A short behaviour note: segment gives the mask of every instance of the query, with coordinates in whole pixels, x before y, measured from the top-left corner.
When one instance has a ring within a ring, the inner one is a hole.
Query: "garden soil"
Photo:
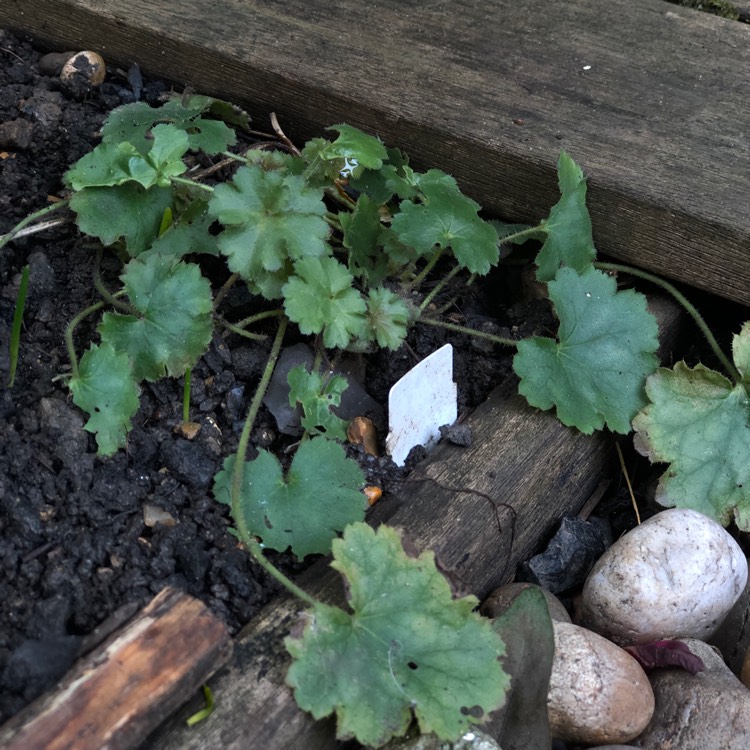
[[[202,427],[191,441],[174,432],[182,413],[183,380],[168,379],[142,387],[141,404],[125,449],[108,459],[97,458],[94,437],[82,429],[87,417],[73,404],[64,379],[71,371],[64,341],[65,327],[76,314],[99,299],[92,283],[98,247],[68,223],[15,241],[0,252],[0,723],[54,684],[72,662],[168,584],[199,598],[236,633],[278,590],[232,537],[227,509],[210,494],[213,475],[236,447],[242,422],[270,345],[217,334],[193,372],[191,419]],[[56,76],[42,75],[37,63],[44,52],[0,30],[0,233],[5,233],[27,215],[65,196],[62,176],[67,168],[97,143],[97,132],[110,108],[139,99],[157,106],[171,90],[166,83],[141,79],[137,68],[110,71],[100,88],[68,91]],[[504,297],[503,283],[495,278],[466,292],[452,311],[455,321],[503,335],[534,333],[551,320],[546,304],[532,306],[542,317],[527,316],[527,306],[501,307],[495,300]],[[457,351],[454,376],[459,386],[459,413],[465,414],[511,373],[508,355],[489,345],[451,335]],[[389,387],[416,362],[449,340],[442,330],[419,326],[399,352],[374,355],[364,362],[364,388],[383,405]],[[30,287],[24,315],[18,370],[14,388],[7,388],[10,363],[8,344],[22,267],[30,265]],[[406,473],[387,459],[364,456],[358,447],[347,449],[360,460],[370,482],[385,488],[384,503]],[[251,453],[263,446],[288,462],[292,439],[279,434],[274,418],[263,409],[253,432]],[[109,289],[117,289],[120,263],[108,249],[102,259],[101,274]],[[94,315],[76,328],[75,345],[80,356],[96,336]],[[235,320],[247,314],[248,300],[239,292],[229,296],[225,316]],[[271,558],[292,574],[303,564],[283,554]],[[147,525],[143,509],[150,506],[168,522]],[[216,290],[227,278],[220,267],[207,271]]]

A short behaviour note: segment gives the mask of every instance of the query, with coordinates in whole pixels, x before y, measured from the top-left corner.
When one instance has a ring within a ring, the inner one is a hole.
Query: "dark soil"
[[[54,683],[98,635],[107,619],[112,626],[169,584],[202,599],[235,633],[278,591],[230,535],[227,509],[211,497],[211,482],[223,459],[234,451],[250,397],[265,362],[267,347],[235,336],[217,337],[193,371],[191,417],[203,427],[192,442],[172,430],[182,417],[182,382],[173,379],[145,385],[127,449],[108,459],[97,458],[94,438],[82,429],[86,417],[73,404],[61,375],[71,372],[63,340],[66,325],[77,313],[98,299],[91,280],[96,247],[70,223],[14,242],[0,252],[0,621],[0,723]],[[72,93],[37,69],[42,52],[0,30],[0,233],[6,232],[22,218],[64,195],[61,177],[67,167],[95,145],[97,131],[110,108],[141,98],[155,106],[170,89],[158,81],[139,82],[132,72],[111,70],[101,88]],[[454,336],[450,339],[458,349],[455,368],[462,414],[477,404],[509,373],[509,358],[495,348]],[[465,295],[455,313],[455,321],[507,335],[515,325],[522,336],[541,324],[528,322],[525,308],[504,308],[496,301],[505,293],[497,279]],[[367,361],[365,388],[383,404],[389,387],[416,362],[448,340],[443,331],[425,327],[417,330],[399,352],[377,355]],[[8,344],[21,269],[28,262],[31,271],[15,388],[8,390]],[[360,457],[370,480],[388,492],[404,474],[388,460]],[[289,444],[267,412],[262,412],[253,435],[253,444],[279,451]],[[144,522],[145,504],[168,512],[177,523],[148,527]],[[116,288],[119,262],[105,251],[103,273],[111,288]],[[76,345],[81,354],[94,332],[95,321],[78,327]],[[299,565],[285,556],[278,556],[289,572]],[[545,304],[541,305],[542,322],[549,320]]]

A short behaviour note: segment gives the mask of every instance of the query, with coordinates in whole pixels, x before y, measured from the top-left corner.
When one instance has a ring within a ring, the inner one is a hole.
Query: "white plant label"
[[[457,388],[453,380],[453,350],[451,344],[446,344],[416,365],[391,388],[389,394],[389,433],[385,444],[393,462],[402,467],[412,447],[420,445],[430,449],[440,438],[439,428],[444,425],[451,425],[457,420]]]

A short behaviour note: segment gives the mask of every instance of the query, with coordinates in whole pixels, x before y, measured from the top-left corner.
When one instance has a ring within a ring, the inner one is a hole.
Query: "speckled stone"
[[[573,624],[554,622],[555,652],[548,696],[548,714],[552,736],[565,741],[586,744],[607,744],[627,742],[636,737],[648,724],[654,709],[654,697],[647,677],[641,667],[627,652],[601,636]]]
[[[582,624],[622,645],[642,643],[665,638],[684,637],[708,638],[718,627],[742,592],[748,576],[747,560],[736,542],[718,523],[692,510],[670,509],[654,516],[617,541],[598,561],[587,580],[582,593]]]

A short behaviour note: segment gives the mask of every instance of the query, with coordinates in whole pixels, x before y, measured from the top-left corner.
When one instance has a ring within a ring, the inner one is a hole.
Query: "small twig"
[[[618,442],[614,444],[617,452],[619,461],[628,489],[633,507],[635,512],[637,523],[639,526],[641,524],[641,520],[639,511],[634,494],[631,482],[630,481],[628,472],[625,464],[623,454]]]
[[[270,117],[271,123],[274,131],[281,141],[284,142],[294,155],[299,156],[301,153],[291,140],[286,135],[279,124],[276,112],[271,112]]]
[[[12,240],[16,238],[23,229],[44,216],[55,211],[68,207],[68,201],[66,200],[51,205],[37,211],[27,216],[17,224],[9,232],[4,235],[0,236],[0,248],[4,247]]]
[[[27,65],[27,63],[19,56],[11,50],[4,47],[0,47],[0,51],[1,50],[11,55],[21,62],[22,64]]]
[[[14,235],[13,239],[18,239],[57,227],[66,224],[69,220],[66,218],[56,218],[27,227],[19,231]]]

